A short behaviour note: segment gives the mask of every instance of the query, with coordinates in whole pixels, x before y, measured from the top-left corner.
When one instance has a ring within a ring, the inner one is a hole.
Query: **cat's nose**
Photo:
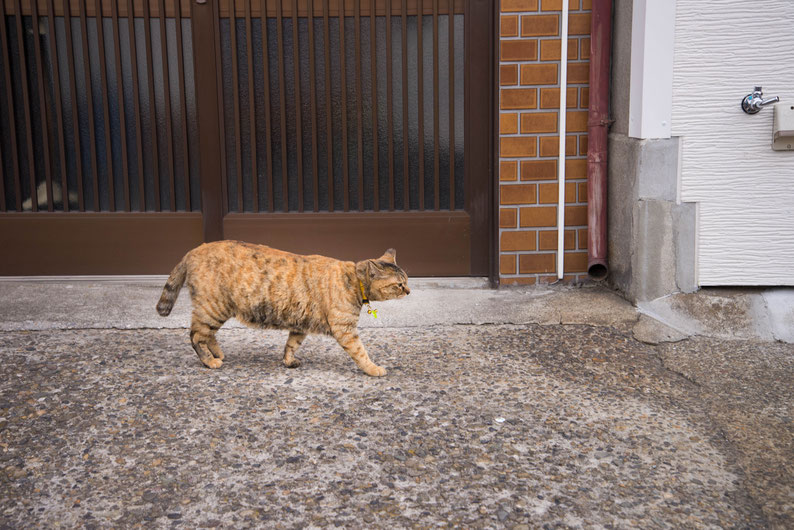
[[[407,287],[407,286],[403,289],[405,290],[405,294],[408,295],[410,294],[410,288]]]

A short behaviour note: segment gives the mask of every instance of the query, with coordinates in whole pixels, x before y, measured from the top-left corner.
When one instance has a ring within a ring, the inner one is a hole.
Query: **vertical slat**
[[[268,210],[273,213],[275,206],[273,195],[274,191],[273,163],[272,156],[272,133],[270,91],[269,66],[269,54],[267,24],[267,17],[266,0],[262,0],[261,23],[262,29],[264,82],[264,110],[266,126],[265,133],[265,138],[268,178],[267,178]]]
[[[392,9],[391,0],[386,0],[386,44],[387,98],[387,125],[389,168],[389,189],[388,193],[389,197],[389,209],[394,210],[395,197],[394,178],[393,125],[392,80],[392,46],[391,23],[391,15]]]
[[[65,212],[69,212],[68,185],[65,155],[65,142],[63,126],[63,115],[61,91],[61,85],[54,19],[55,19],[55,12],[53,0],[48,0],[47,4],[48,18],[48,25],[50,48],[50,55],[53,67],[53,78],[54,86],[57,130],[58,144],[60,160],[62,200],[63,208]],[[3,179],[0,176],[0,189],[2,186]],[[0,20],[5,24],[5,19],[3,16]],[[2,202],[5,208],[5,200],[3,197]]]
[[[102,23],[102,9],[95,10],[95,17],[97,28],[101,85],[103,88],[102,93],[105,147],[108,172],[107,177],[108,181],[111,211],[115,210],[113,173],[112,148],[110,135],[109,96],[106,67],[105,52],[104,29]],[[94,172],[94,193],[96,209],[100,210],[99,201],[98,170],[99,160],[95,152],[96,141],[94,133],[93,105],[90,95],[90,86],[87,49],[84,47],[84,58],[86,66],[86,81],[89,93],[89,112],[91,132],[89,141],[93,160],[95,161]],[[83,13],[87,11],[85,2],[82,2],[81,25],[83,25],[83,41],[87,46],[86,23]]]
[[[183,158],[185,197],[186,211],[192,211],[191,202],[190,169],[190,156],[188,142],[187,109],[186,100],[184,60],[181,9],[181,0],[176,0],[175,12],[178,73],[179,76],[178,85],[181,115],[181,122]]]
[[[230,0],[230,5],[229,9],[230,17],[230,31],[232,63],[233,108],[234,116],[235,144],[236,150],[235,154],[237,178],[237,207],[239,212],[244,212],[243,201],[243,176],[241,146],[242,140],[240,129],[239,88],[239,84],[237,48],[236,23],[235,0]]]
[[[378,121],[377,98],[377,69],[376,46],[376,31],[375,0],[370,0],[370,58],[372,101],[372,114],[373,122],[372,126],[373,144],[373,177],[374,211],[379,211],[379,164],[378,157],[379,153],[378,142]]]
[[[222,88],[220,41],[218,36],[220,32],[220,22],[218,2],[199,3],[190,1],[192,37],[192,48],[195,59],[194,66],[197,122],[201,124],[198,134],[198,151],[195,156],[199,159],[201,177],[200,182],[201,212],[204,241],[213,241],[223,239],[223,216],[227,209],[225,186],[226,180],[223,113],[221,109],[223,101]],[[220,173],[221,179],[216,178]]]
[[[283,39],[283,15],[282,0],[276,0],[277,24],[277,40],[279,80],[281,139],[282,176],[283,210],[289,212],[288,179],[288,164],[287,145],[286,122],[286,102],[285,85],[284,62]]]
[[[171,109],[170,82],[167,48],[167,37],[166,26],[165,5],[164,0],[159,0],[160,43],[162,61],[164,97],[165,109],[166,141],[168,162],[170,193],[170,205],[171,211],[176,211],[175,184],[175,168],[173,150],[172,118]]]
[[[434,116],[434,210],[440,210],[440,200],[439,196],[440,182],[439,139],[439,69],[438,65],[439,55],[438,30],[438,0],[433,0],[433,90],[434,96],[433,100]]]
[[[30,107],[28,89],[27,63],[25,55],[24,40],[24,31],[22,23],[22,12],[20,0],[16,0],[15,6],[16,10],[16,22],[18,46],[21,65],[21,73],[24,113],[26,128],[26,134],[27,150],[29,169],[29,177],[31,197],[31,207],[33,212],[38,211],[37,198],[37,192],[35,178],[35,170],[33,150],[33,145],[31,125]]]
[[[334,179],[333,156],[333,141],[331,87],[330,56],[330,35],[328,14],[329,6],[328,7],[329,0],[323,0],[324,45],[325,61],[325,78],[326,100],[326,121],[327,143],[328,203],[330,212],[334,212]]]
[[[154,88],[153,61],[151,27],[151,1],[145,0],[145,4],[143,12],[144,17],[146,58],[147,66],[148,89],[150,109],[150,119],[154,185],[154,191],[155,211],[161,212],[160,195],[159,147],[158,142],[158,134],[156,106]]]
[[[455,70],[454,49],[455,45],[454,38],[454,1],[450,0],[449,3],[448,28],[449,42],[449,59],[448,63],[449,79],[449,146],[450,151],[449,156],[450,204],[449,209],[454,211],[455,207],[455,117],[454,113],[455,105]]]
[[[347,96],[346,73],[346,52],[344,25],[344,0],[339,0],[339,11],[340,51],[340,68],[341,90],[342,136],[342,155],[343,177],[343,201],[344,211],[349,211],[349,180],[347,132]]]
[[[257,146],[256,129],[254,78],[252,40],[251,9],[251,0],[245,0],[245,11],[246,37],[249,89],[249,136],[251,144],[250,151],[251,152],[252,176],[253,212],[259,212],[258,189]]]
[[[11,158],[13,162],[16,210],[21,210],[21,185],[18,152],[16,122],[10,73],[10,55],[8,45],[8,40],[6,26],[6,19],[5,2],[0,2],[0,39],[2,46],[3,60],[5,65],[8,65],[4,69],[7,106],[9,114],[9,121],[11,148]],[[4,184],[1,180],[0,184]]]
[[[297,9],[298,11],[297,0],[292,0],[292,24],[293,46],[294,81],[295,85],[296,131],[297,163],[298,185],[298,211],[302,213],[304,209],[303,190],[303,148],[302,125],[301,99],[300,80],[300,52]]]
[[[140,104],[139,85],[137,59],[137,46],[134,23],[134,7],[133,0],[127,0],[128,12],[129,39],[131,64],[133,84],[133,93],[136,133],[136,154],[138,171],[139,191],[139,211],[146,211],[145,198],[145,188],[143,168],[143,155]]]
[[[82,0],[79,5],[80,15],[80,35],[83,51],[83,73],[85,73],[85,85],[86,101],[88,108],[88,145],[91,152],[91,175],[94,180],[94,210],[99,212],[99,161],[96,150],[96,127],[94,121],[94,92],[91,82],[91,62],[88,55],[88,24],[86,21],[86,7],[85,0]]]
[[[82,143],[79,132],[79,119],[77,103],[76,78],[75,74],[74,53],[71,25],[71,15],[69,5],[69,0],[63,0],[63,7],[65,19],[67,54],[69,68],[70,96],[72,107],[72,122],[75,147],[76,170],[78,191],[78,208],[80,212],[85,211],[83,186],[82,155]],[[20,195],[18,178],[19,178],[18,162],[16,158],[16,147],[14,155],[15,155],[17,178],[17,209],[21,209],[19,202]],[[16,131],[14,130],[12,135],[13,145],[16,145]],[[12,118],[13,116],[13,104],[9,106]],[[6,69],[7,84],[8,82],[8,70]],[[11,99],[11,94],[9,90],[9,102]]]
[[[45,97],[45,84],[43,74],[43,64],[39,34],[39,25],[38,2],[31,2],[32,10],[32,21],[34,32],[34,52],[38,81],[36,88],[38,94],[40,113],[40,120],[42,135],[47,201],[47,210],[51,212],[54,210],[53,204],[52,177],[53,170],[49,143],[49,110],[46,104]]]
[[[360,212],[364,210],[364,187],[363,164],[363,98],[362,81],[360,19],[360,0],[355,0],[354,8],[355,34],[356,78],[357,124],[357,139],[358,181],[358,199]]]
[[[111,14],[113,22],[114,36],[114,49],[116,65],[116,74],[119,105],[120,129],[121,138],[120,139],[122,156],[123,182],[124,189],[123,191],[125,211],[130,211],[129,196],[129,175],[126,134],[127,130],[126,125],[126,113],[124,105],[123,85],[121,55],[120,37],[118,13],[118,0],[111,0]]]
[[[402,0],[401,10],[402,48],[402,95],[403,101],[402,105],[403,115],[403,183],[404,201],[403,210],[410,210],[410,177],[409,154],[408,127],[408,73],[407,62],[408,58],[407,35],[407,0]]]
[[[0,212],[5,212],[6,210],[5,182],[4,161],[4,157],[2,149],[0,147]]]
[[[309,0],[308,23],[309,51],[310,81],[311,112],[312,126],[312,160],[313,182],[313,211],[317,212],[319,209],[319,186],[318,163],[317,113],[316,96],[316,81],[314,27],[314,0]]]
[[[423,45],[423,0],[420,0],[417,12],[417,67],[418,101],[418,146],[419,150],[418,154],[419,158],[418,186],[419,196],[419,210],[424,210],[424,201],[425,197],[424,182],[424,103],[423,101],[424,91]]]

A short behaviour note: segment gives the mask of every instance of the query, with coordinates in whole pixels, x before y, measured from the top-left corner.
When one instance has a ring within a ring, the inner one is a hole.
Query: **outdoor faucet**
[[[744,112],[749,114],[753,114],[757,113],[765,106],[772,103],[779,102],[780,98],[777,96],[767,99],[763,99],[762,86],[755,86],[754,91],[743,98],[741,105]]]

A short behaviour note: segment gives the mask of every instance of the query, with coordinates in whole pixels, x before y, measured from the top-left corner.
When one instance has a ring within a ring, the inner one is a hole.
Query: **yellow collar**
[[[362,282],[360,280],[359,282],[362,298],[362,300],[364,304],[369,304],[369,301],[365,293],[365,290]]]
[[[370,302],[365,293],[363,284],[360,280],[359,282],[362,298],[362,302],[368,307],[367,313],[376,319],[378,318],[377,311],[371,307]]]

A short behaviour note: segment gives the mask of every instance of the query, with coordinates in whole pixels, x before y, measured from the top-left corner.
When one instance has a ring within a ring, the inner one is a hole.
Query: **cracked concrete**
[[[778,341],[794,343],[794,288],[707,288],[694,293],[678,293],[638,304],[638,309],[642,314],[659,322],[680,336],[707,336],[712,338],[763,341]],[[656,340],[644,328],[640,333],[645,333],[651,341]],[[660,331],[659,342],[664,341],[664,331]]]
[[[364,376],[330,338],[311,336],[298,354],[304,365],[291,371],[279,362],[286,334],[227,325],[218,334],[228,357],[220,370],[204,369],[188,344],[189,298],[180,298],[173,318],[162,319],[154,313],[160,282],[0,284],[0,527],[310,527],[390,528],[444,526],[475,528],[661,528],[678,527],[791,528],[794,524],[794,388],[794,352],[789,344],[694,337],[651,345],[634,339],[650,321],[612,293],[595,288],[488,290],[466,282],[442,290],[437,283],[413,281],[411,297],[392,303],[378,303],[379,320],[362,318],[362,339],[374,360],[390,370],[384,379]]]

